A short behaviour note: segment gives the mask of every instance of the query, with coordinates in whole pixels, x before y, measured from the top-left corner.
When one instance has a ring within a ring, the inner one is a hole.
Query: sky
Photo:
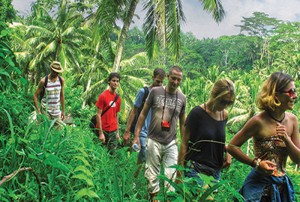
[[[219,24],[214,21],[210,14],[203,10],[200,0],[182,0],[183,8],[185,14],[186,22],[182,24],[182,28],[183,32],[192,32],[198,39],[209,38],[216,38],[225,35],[235,35],[239,34],[240,29],[234,25],[241,25],[242,17],[251,17],[254,12],[263,12],[269,15],[269,17],[275,18],[279,20],[294,22],[295,21],[300,21],[300,0],[229,0],[221,0],[224,9],[226,14],[224,19]],[[30,4],[36,0],[13,0],[12,3],[16,9],[22,14],[30,13]],[[134,18],[135,23],[130,27],[136,26],[141,27],[145,13],[142,8],[142,4],[139,2],[136,12],[140,17],[140,19]],[[143,3],[143,0],[139,1]]]

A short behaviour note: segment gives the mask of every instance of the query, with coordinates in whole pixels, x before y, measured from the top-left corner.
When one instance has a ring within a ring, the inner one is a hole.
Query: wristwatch
[[[261,160],[262,159],[258,158],[255,164],[255,169],[257,170],[259,167]]]

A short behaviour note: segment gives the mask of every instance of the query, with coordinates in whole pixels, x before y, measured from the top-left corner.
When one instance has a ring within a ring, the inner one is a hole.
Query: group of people
[[[204,186],[202,175],[212,176],[214,184],[220,180],[222,169],[230,166],[232,157],[253,168],[245,180],[240,192],[246,201],[295,201],[293,185],[286,173],[285,169],[288,156],[295,164],[300,164],[300,143],[298,123],[297,117],[286,110],[292,110],[297,98],[296,86],[293,79],[290,75],[280,72],[273,73],[264,84],[257,97],[257,105],[262,111],[252,117],[232,139],[226,146],[226,126],[228,118],[227,108],[233,105],[236,97],[234,85],[230,79],[221,79],[215,82],[212,88],[209,99],[204,103],[194,107],[186,117],[186,96],[178,89],[183,77],[183,70],[177,66],[172,66],[167,75],[163,69],[159,68],[155,69],[152,76],[152,84],[147,87],[149,94],[144,102],[143,98],[146,92],[145,87],[139,90],[135,99],[134,106],[130,113],[123,138],[125,143],[130,144],[130,128],[137,110],[142,107],[134,132],[134,138],[132,142],[140,147],[138,158],[137,176],[143,162],[145,162],[145,176],[148,182],[148,191],[152,202],[157,200],[155,199],[160,189],[158,176],[163,168],[165,176],[174,181],[180,182],[183,176],[195,178],[200,186]],[[107,145],[109,150],[115,149],[120,138],[118,130],[118,122],[117,113],[120,112],[121,98],[116,92],[120,81],[120,75],[116,73],[111,73],[108,78],[109,88],[99,95],[97,103],[97,123],[99,140]],[[61,66],[54,62],[50,66],[51,72],[48,76],[49,81],[45,87],[47,96],[42,99],[42,105],[50,117],[64,116],[64,103],[63,88],[64,80],[58,78],[58,74],[62,72]],[[253,139],[254,153],[254,159],[247,155],[241,150],[241,146],[251,138]],[[40,83],[34,97],[35,104],[37,111],[41,113],[37,103],[37,97],[45,84],[45,77]],[[177,133],[178,121],[182,141],[178,152],[177,139]],[[178,171],[174,168],[175,163],[186,168],[184,172]],[[60,102],[62,106],[61,116],[57,114]],[[167,182],[165,185],[170,191],[175,190]],[[167,85],[162,86],[165,76],[167,77]]]

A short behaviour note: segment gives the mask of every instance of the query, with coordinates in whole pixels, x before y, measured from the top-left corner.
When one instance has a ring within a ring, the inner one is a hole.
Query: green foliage
[[[10,32],[8,29],[2,29],[0,33],[0,68],[1,66],[0,73],[0,91],[2,92],[8,88],[12,87],[16,89],[16,85],[18,84],[18,80],[15,79],[20,79],[20,77],[21,71],[16,66],[15,57],[13,52],[10,48],[9,44]],[[22,80],[20,80],[24,83],[26,83],[26,81]]]
[[[16,12],[11,3],[13,1],[11,0],[0,0],[0,32],[2,29],[2,22],[10,22],[15,19],[16,15]]]
[[[254,11],[253,16],[247,18],[245,17],[240,21],[244,24],[240,25],[236,25],[236,26],[241,28],[240,32],[245,32],[249,34],[251,36],[258,36],[264,38],[270,36],[278,25],[280,24],[280,20],[278,20],[274,18],[269,17],[269,15],[262,12],[255,12]]]
[[[243,201],[241,196],[235,189],[231,187],[229,180],[220,180],[222,181],[212,183],[212,181],[215,181],[213,177],[204,175],[199,175],[205,186],[200,186],[196,178],[183,177],[179,179],[179,183],[175,183],[162,174],[158,177],[163,182],[167,182],[175,190],[171,192],[162,187],[162,189],[156,198],[156,199],[164,201],[178,201],[178,202],[182,201],[195,202],[193,201],[203,202],[213,198],[216,201],[232,201],[235,196],[239,201]],[[180,166],[176,165],[175,168],[182,171],[186,171],[189,170]]]
[[[28,167],[33,170],[19,172],[0,186],[0,196],[2,201],[38,201],[41,196],[43,201],[147,201],[146,183],[142,171],[137,179],[133,177],[135,171],[137,154],[129,152],[127,147],[118,149],[112,157],[88,128],[88,122],[91,116],[96,110],[94,104],[98,96],[107,86],[106,78],[111,71],[118,40],[119,32],[114,23],[116,19],[125,16],[122,7],[130,2],[120,1],[84,1],[93,5],[84,4],[79,0],[74,2],[77,7],[67,1],[43,0],[34,5],[32,16],[19,20],[23,23],[14,23],[11,27],[12,31],[6,28],[1,30],[0,39],[0,107],[0,166],[0,177]],[[195,106],[205,102],[208,98],[213,83],[220,78],[229,78],[235,83],[237,98],[229,113],[227,142],[239,130],[244,123],[258,111],[255,105],[256,95],[264,80],[274,71],[286,71],[296,79],[296,86],[300,86],[298,69],[299,65],[299,23],[284,23],[274,26],[272,33],[265,26],[261,31],[257,25],[275,25],[276,19],[266,19],[264,14],[253,26],[245,27],[254,34],[258,33],[259,37],[234,36],[200,40],[189,33],[176,36],[176,26],[169,27],[173,35],[167,37],[168,42],[177,43],[174,47],[166,47],[162,53],[154,52],[158,58],[151,65],[144,51],[146,44],[159,35],[147,40],[139,29],[130,30],[119,72],[122,77],[118,92],[123,100],[120,114],[120,136],[124,131],[128,112],[131,107],[138,88],[150,83],[152,70],[156,67],[164,67],[174,65],[174,54],[181,50],[182,54],[177,63],[184,69],[184,78],[180,88],[188,98],[186,114]],[[65,80],[66,113],[71,114],[73,126],[67,126],[61,130],[57,129],[53,122],[39,115],[36,123],[31,113],[34,109],[31,101],[36,82],[47,72],[50,60],[57,57],[65,66],[64,76]],[[161,200],[185,201],[203,201],[217,189],[220,190],[213,196],[218,201],[231,200],[232,196],[239,197],[236,191],[240,187],[251,168],[234,160],[230,169],[222,171],[222,181],[208,189],[197,186],[196,180],[185,178],[181,184],[176,184],[161,176],[162,181],[168,181],[175,188],[177,192],[166,192],[163,188],[159,196]],[[299,173],[290,171],[294,165],[290,162],[288,170],[295,187],[297,200],[300,198],[299,187]],[[84,12],[93,12],[91,8],[99,8],[97,12],[85,19]],[[156,34],[154,28],[149,27],[148,36]],[[252,156],[253,151],[247,151],[247,144],[241,149]],[[170,3],[169,11],[176,13],[174,5]],[[299,110],[297,103],[292,112],[296,114]],[[100,16],[108,11],[114,15]],[[54,4],[59,9],[52,10]],[[158,48],[154,43],[152,49]],[[24,88],[28,81],[28,89]],[[160,9],[160,13],[167,12]],[[13,41],[9,40],[13,35]],[[14,52],[17,57],[16,63]]]
[[[7,135],[1,134],[1,147],[2,149],[0,162],[3,166],[0,171],[2,177],[20,168],[25,167],[31,167],[38,176],[40,182],[36,182],[30,173],[21,173],[13,177],[10,181],[6,181],[1,187],[0,192],[4,194],[6,200],[37,201],[39,196],[38,191],[38,184],[42,187],[41,193],[43,201],[80,201],[84,200],[117,201],[121,201],[128,197],[137,200],[146,193],[143,191],[136,192],[140,186],[146,186],[144,180],[140,178],[136,179],[141,183],[139,187],[134,184],[133,174],[136,168],[136,154],[129,155],[126,147],[115,152],[114,156],[109,155],[107,149],[100,144],[98,140],[93,140],[94,136],[88,128],[74,127],[67,127],[60,131],[53,126],[54,122],[48,120],[42,116],[38,116],[38,124],[34,121],[19,125],[11,120],[15,119],[6,112],[11,127],[7,130],[12,131]],[[28,111],[25,116],[29,116]]]

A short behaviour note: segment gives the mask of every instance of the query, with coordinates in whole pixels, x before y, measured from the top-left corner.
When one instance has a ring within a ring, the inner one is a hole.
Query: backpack
[[[40,102],[44,96],[46,87],[48,82],[48,74],[47,76],[46,74],[45,79],[44,85],[41,91],[39,97]],[[58,77],[60,82],[60,85],[62,85],[62,79],[59,75]]]
[[[133,121],[130,127],[130,132],[133,133],[134,133],[138,118],[142,110],[145,103],[147,96],[148,98],[149,91],[148,87],[143,87],[143,88],[145,92],[143,97],[142,104],[138,109],[136,113]]]
[[[91,128],[92,132],[96,134],[97,137],[98,135],[98,131],[97,133],[98,129],[96,128],[97,120],[97,116],[95,115],[93,115],[90,121],[89,127]],[[103,116],[110,108],[117,100],[119,96],[117,93],[116,96],[113,101],[108,108],[107,108],[102,112],[101,116]]]

